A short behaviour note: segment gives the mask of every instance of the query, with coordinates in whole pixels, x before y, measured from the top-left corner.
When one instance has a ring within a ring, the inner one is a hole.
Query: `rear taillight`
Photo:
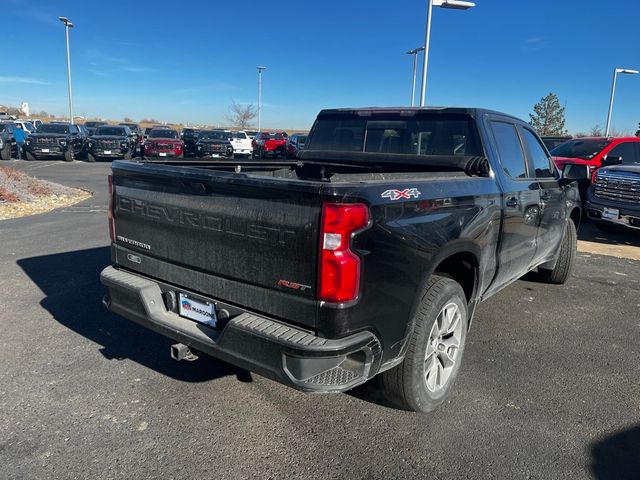
[[[327,203],[323,205],[321,225],[318,294],[319,300],[335,303],[341,303],[353,300],[358,296],[360,277],[360,258],[350,249],[352,235],[366,226],[369,221],[369,213],[365,204],[335,204]]]
[[[111,241],[114,242],[115,240],[115,223],[113,213],[113,203],[114,199],[113,186],[113,179],[112,175],[108,175],[108,191],[109,197],[108,212],[108,216],[109,232]]]

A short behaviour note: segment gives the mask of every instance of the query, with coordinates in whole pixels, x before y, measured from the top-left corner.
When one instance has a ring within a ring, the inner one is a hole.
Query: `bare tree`
[[[129,117],[124,117],[124,120],[122,120],[126,123],[134,123],[134,121]]]
[[[589,135],[593,137],[600,137],[604,135],[602,128],[599,124],[596,124],[595,126],[591,128]]]
[[[257,109],[253,104],[245,105],[239,104],[234,101],[229,108],[229,113],[225,117],[232,125],[240,129],[244,129],[252,125],[252,121],[257,115]]]

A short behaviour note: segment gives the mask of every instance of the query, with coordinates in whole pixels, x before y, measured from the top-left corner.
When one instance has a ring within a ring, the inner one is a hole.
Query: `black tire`
[[[67,162],[72,162],[75,160],[75,156],[73,150],[74,149],[70,149],[66,151],[64,155],[64,161]]]
[[[554,269],[550,269],[538,268],[543,282],[553,284],[563,284],[567,281],[571,274],[574,266],[577,247],[577,233],[575,224],[570,219],[566,223],[565,232],[560,249],[559,255]]]
[[[26,151],[25,153],[27,162],[28,161],[36,161],[37,159],[38,158],[31,153],[32,152]]]
[[[421,413],[431,412],[444,402],[448,396],[460,368],[468,327],[468,313],[466,296],[460,284],[449,278],[433,275],[428,284],[413,321],[414,326],[403,362],[390,370],[383,372],[381,381],[383,392],[386,398],[400,408]],[[451,309],[453,304],[458,312],[455,335],[432,338],[433,329],[437,329],[437,322],[445,308]],[[427,359],[431,357],[432,365],[436,366],[436,377],[442,378],[445,373],[444,362],[439,358],[446,353],[454,359],[446,378],[438,390],[433,390],[426,386],[428,381],[433,381],[433,377],[427,377]],[[441,350],[441,341],[450,342],[452,338],[458,342],[458,347],[448,346]],[[428,347],[433,351],[429,356]]]
[[[91,163],[95,163],[97,159],[96,158],[92,153],[88,152],[86,157],[86,161]]]
[[[133,156],[133,152],[131,151],[127,151],[124,156],[124,160],[131,160]]]
[[[11,158],[12,148],[11,143],[7,142],[2,150],[0,150],[0,158],[3,160],[11,160]]]
[[[263,149],[261,148],[259,148],[258,153],[258,158],[262,160],[263,159],[265,158]]]

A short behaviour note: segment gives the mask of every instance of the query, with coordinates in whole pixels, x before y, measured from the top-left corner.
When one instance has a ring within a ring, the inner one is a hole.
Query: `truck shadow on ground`
[[[593,221],[583,221],[578,232],[578,240],[610,245],[631,246],[640,247],[640,232],[626,228],[617,226],[612,226],[604,230],[599,229]]]
[[[591,445],[591,455],[592,459],[591,470],[594,477],[599,480],[617,480],[636,479],[640,478],[640,425],[633,428],[616,433],[602,440],[595,442]]]
[[[100,303],[105,291],[99,280],[100,271],[111,263],[109,246],[91,249],[27,258],[16,262],[46,296],[41,302],[41,306],[51,314],[55,320],[71,330],[102,346],[99,351],[109,360],[119,360],[127,358],[167,376],[186,382],[201,382],[234,374],[240,381],[251,382],[250,372],[204,355],[195,363],[174,361],[170,357],[171,340],[110,312]]]

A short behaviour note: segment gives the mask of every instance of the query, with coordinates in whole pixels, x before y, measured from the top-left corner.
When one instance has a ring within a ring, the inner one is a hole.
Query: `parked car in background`
[[[574,137],[568,136],[542,136],[541,139],[545,145],[548,150],[550,151],[559,145],[567,141],[572,139]]]
[[[403,409],[428,413],[447,400],[460,367],[472,318],[479,303],[538,267],[540,281],[561,285],[570,277],[576,255],[576,230],[581,214],[572,180],[559,178],[546,149],[528,123],[498,112],[474,109],[332,109],[320,112],[295,171],[275,165],[269,175],[223,171],[213,166],[167,166],[117,162],[112,165],[110,225],[113,264],[100,275],[108,293],[102,302],[112,311],[175,340],[171,355],[178,360],[206,353],[305,392],[339,392],[349,390],[380,374],[383,397]]]
[[[89,135],[93,135],[94,132],[96,128],[105,125],[109,124],[108,123],[103,121],[88,121],[83,124],[86,128]]]
[[[197,156],[202,158],[207,157],[220,157],[233,158],[234,150],[230,140],[230,134],[228,131],[220,130],[202,130],[198,135],[198,140],[196,145],[197,151]]]
[[[105,125],[96,128],[95,132],[88,141],[87,148],[88,152],[87,157],[88,161],[93,162],[97,160],[122,158],[126,160],[132,159],[136,153],[137,141],[136,136],[127,126],[121,125]]]
[[[258,133],[257,131],[249,130],[245,130],[245,132],[249,138],[249,139],[253,140],[257,134]]]
[[[134,134],[135,140],[135,147],[137,152],[142,142],[142,131],[140,127],[137,123],[131,122],[123,122],[118,125],[128,127],[132,134]]]
[[[252,155],[253,149],[251,140],[248,136],[245,131],[230,131],[229,134],[230,141],[233,148],[234,154],[234,158],[250,158]]]
[[[197,146],[198,134],[200,133],[200,129],[192,127],[184,127],[181,133],[181,137],[183,141],[184,145],[184,157],[193,157],[197,156]]]
[[[254,157],[262,159],[268,157],[277,157],[285,154],[286,136],[281,132],[259,132],[252,141],[253,153]]]
[[[640,230],[640,158],[636,158],[635,162],[629,156],[622,158],[622,163],[618,165],[602,167],[596,171],[595,180],[587,192],[585,211],[588,217],[596,222],[598,226],[605,230],[614,225],[619,225]]]
[[[289,136],[286,142],[285,151],[286,158],[292,159],[296,157],[297,153],[302,150],[303,150],[308,137],[306,134],[293,134]]]
[[[176,131],[167,127],[152,127],[149,131],[147,138],[144,143],[144,155],[148,157],[169,157],[180,158],[184,156],[183,143]]]
[[[44,123],[36,131],[28,136],[25,142],[25,151],[27,160],[36,160],[42,158],[62,158],[66,161],[72,161],[75,159],[81,159],[86,156],[88,139],[85,133],[79,129],[78,125],[66,123]]]
[[[595,180],[595,174],[598,169],[604,166],[615,165],[623,162],[634,163],[640,154],[640,138],[636,137],[610,138],[604,137],[586,137],[571,140],[559,145],[550,152],[557,167],[561,170],[568,164],[586,165],[589,173],[589,179],[579,182],[581,198],[584,202],[590,184]]]
[[[34,129],[36,129],[45,122],[39,119],[33,119],[27,118],[25,119],[19,119],[19,121],[28,122],[34,125]]]
[[[4,121],[0,123],[0,160],[10,160],[14,151],[16,150],[17,146],[16,142],[14,138],[13,133],[17,127],[10,121]]]
[[[12,122],[16,125],[20,125],[22,128],[27,134],[35,132],[36,128],[34,124],[28,121],[20,120],[15,120]]]

